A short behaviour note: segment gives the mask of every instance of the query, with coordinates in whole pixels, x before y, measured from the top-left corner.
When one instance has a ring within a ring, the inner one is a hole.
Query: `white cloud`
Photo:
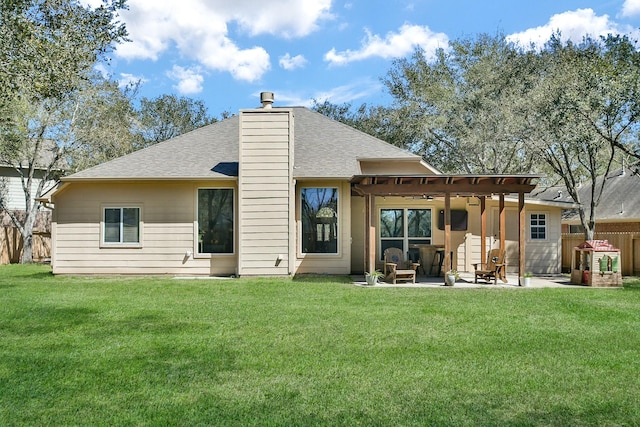
[[[329,101],[335,104],[351,103],[359,99],[366,98],[382,91],[382,83],[368,79],[354,82],[350,84],[340,86],[316,93],[312,98],[320,102]]]
[[[512,34],[507,37],[508,40],[521,46],[527,48],[532,44],[540,48],[549,40],[552,34],[559,31],[563,40],[570,40],[574,42],[580,42],[586,36],[597,37],[601,35],[605,36],[609,34],[630,34],[634,30],[629,27],[623,27],[610,20],[608,15],[597,16],[591,8],[579,9],[558,14],[552,16],[547,24],[518,33]]]
[[[229,37],[228,24],[234,22],[249,35],[268,34],[288,38],[304,36],[317,29],[320,21],[331,18],[330,12],[331,0],[282,0],[265,2],[252,0],[182,0],[178,6],[173,0],[129,0],[129,9],[121,13],[122,20],[127,26],[131,42],[118,46],[116,55],[128,59],[147,59],[156,60],[171,47],[175,46],[183,57],[196,61],[210,69],[229,73],[238,80],[258,81],[266,71],[270,69],[269,56],[265,49],[259,46],[243,48]]]
[[[621,15],[625,17],[630,17],[638,15],[640,15],[640,0],[625,0],[625,1],[622,7]]]
[[[318,21],[334,18],[330,12],[331,0],[283,0],[271,1],[237,0],[231,2],[227,0],[218,0],[214,3],[220,3],[217,8],[223,11],[230,20],[235,20],[252,35],[263,34],[270,34],[281,37],[290,38],[305,36],[318,29]]]
[[[180,94],[184,95],[200,93],[202,91],[204,78],[199,68],[190,69],[175,65],[174,65],[171,71],[167,72],[167,76],[178,82],[174,87]]]
[[[438,48],[447,48],[449,39],[446,34],[433,32],[428,27],[404,24],[397,33],[388,33],[384,39],[377,35],[372,34],[367,30],[367,34],[360,49],[353,51],[349,49],[342,52],[337,52],[335,48],[326,53],[324,59],[334,65],[340,65],[373,57],[379,57],[387,59],[405,56],[410,53],[417,47],[423,48],[428,59],[432,57]]]
[[[118,82],[118,87],[122,89],[132,86],[137,85],[141,85],[147,82],[148,80],[141,76],[137,76],[129,73],[121,73]]]
[[[302,55],[298,55],[291,57],[289,53],[279,58],[279,65],[286,70],[290,71],[295,69],[304,67],[307,63],[306,58]]]
[[[378,94],[382,91],[382,84],[369,78],[364,78],[348,84],[322,91],[317,91],[311,94],[307,93],[292,92],[285,90],[276,90],[276,101],[282,105],[299,106],[311,107],[314,100],[321,102],[328,101],[335,104],[353,103],[360,99],[364,99],[373,95]]]

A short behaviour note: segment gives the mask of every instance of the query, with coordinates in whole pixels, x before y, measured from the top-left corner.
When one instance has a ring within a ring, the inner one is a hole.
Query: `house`
[[[560,272],[560,207],[536,201],[525,206],[524,195],[534,188],[537,177],[530,175],[444,175],[417,156],[303,107],[273,107],[273,93],[261,93],[261,108],[241,110],[238,115],[64,178],[47,198],[54,208],[52,269],[57,274],[281,275],[308,273],[342,274],[359,273],[381,267],[383,248],[396,246],[418,259],[421,247],[434,246],[443,254],[444,266],[473,271],[471,264],[484,258],[487,249],[497,245],[507,248],[511,272],[531,271],[552,274]]]
[[[605,177],[598,177],[596,181],[596,189],[600,188],[603,179],[605,179],[605,189],[596,208],[594,240],[607,240],[621,251],[621,270],[623,275],[640,275],[640,190],[640,162],[615,170]],[[579,218],[578,210],[574,207],[564,211],[562,218],[563,259],[562,264],[565,271],[570,269],[573,248],[584,242],[584,231]],[[564,187],[553,187],[540,192],[534,196],[540,200],[554,199],[559,202],[573,201]],[[591,184],[580,186],[578,191],[581,202],[588,208],[591,202]]]
[[[9,215],[8,211],[19,217],[24,217],[25,211],[25,195],[21,175],[28,175],[28,165],[26,161],[17,166],[0,162],[0,198],[2,202],[0,208],[0,264],[15,263],[19,262],[22,251],[22,237]],[[34,260],[49,259],[51,243],[50,238],[51,212],[41,208],[37,212],[34,228],[33,251]],[[50,150],[45,149],[36,163],[31,188],[32,194],[35,194],[36,189],[41,181],[47,164],[52,159]],[[56,183],[53,179],[45,182],[45,188],[53,188]],[[53,143],[47,140],[47,144]]]

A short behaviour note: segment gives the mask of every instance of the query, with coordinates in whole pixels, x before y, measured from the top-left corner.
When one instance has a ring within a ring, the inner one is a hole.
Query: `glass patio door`
[[[384,250],[391,247],[401,248],[404,254],[409,254],[409,258],[414,261],[419,261],[419,249],[411,246],[418,244],[431,244],[432,226],[432,218],[431,209],[394,208],[392,209],[380,209],[380,222],[379,226],[380,234],[380,259],[384,258]]]

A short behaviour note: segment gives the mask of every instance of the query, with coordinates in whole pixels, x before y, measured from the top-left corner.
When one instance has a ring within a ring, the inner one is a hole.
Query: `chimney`
[[[272,92],[261,92],[260,97],[260,101],[262,105],[262,108],[267,109],[273,108],[272,107],[272,105],[274,101],[274,93]]]

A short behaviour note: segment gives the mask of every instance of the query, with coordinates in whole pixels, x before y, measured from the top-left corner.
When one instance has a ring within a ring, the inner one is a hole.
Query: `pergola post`
[[[499,245],[500,249],[506,251],[506,212],[505,207],[504,194],[500,192],[499,199]]]
[[[481,237],[480,250],[480,258],[481,262],[485,262],[487,256],[486,239],[487,234],[486,217],[486,198],[483,194],[483,196],[479,196],[480,202],[480,217],[481,221],[480,230]]]
[[[523,191],[518,193],[519,225],[519,257],[518,274],[519,286],[524,286],[521,282],[523,279],[525,271],[525,257],[526,227],[525,204],[525,200]]]
[[[451,249],[451,202],[450,198],[451,196],[449,192],[445,192],[445,197],[444,222],[444,256],[445,276],[446,278],[446,273],[451,267],[452,262],[450,253]],[[446,279],[445,282],[446,285]]]
[[[365,272],[373,273],[376,269],[375,256],[375,244],[376,240],[375,225],[375,220],[374,216],[375,210],[375,196],[366,193],[365,198],[365,263]]]

